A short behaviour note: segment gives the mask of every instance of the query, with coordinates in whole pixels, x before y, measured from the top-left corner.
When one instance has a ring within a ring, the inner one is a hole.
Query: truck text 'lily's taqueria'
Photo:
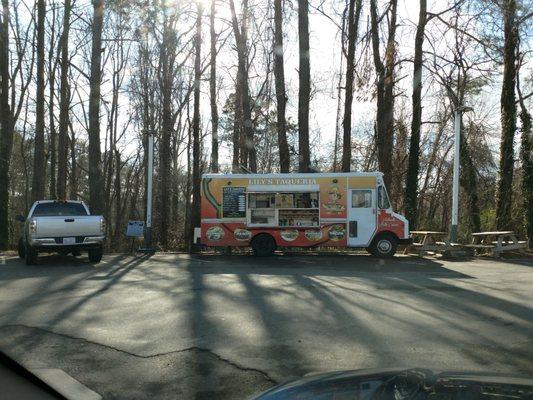
[[[220,247],[251,246],[255,254],[262,256],[269,255],[278,247],[304,247],[327,246],[365,248],[375,256],[390,257],[395,253],[397,244],[409,240],[409,225],[406,219],[392,210],[380,172],[367,173],[221,174],[206,174],[202,176],[201,219],[201,241],[203,245]]]

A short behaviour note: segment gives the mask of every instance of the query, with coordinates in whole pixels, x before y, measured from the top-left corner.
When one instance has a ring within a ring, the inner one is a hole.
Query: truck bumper
[[[71,251],[88,249],[101,247],[103,245],[105,238],[104,236],[90,236],[82,238],[76,238],[76,243],[70,244],[62,244],[62,238],[29,238],[28,241],[29,245],[36,250],[53,252],[58,251]]]

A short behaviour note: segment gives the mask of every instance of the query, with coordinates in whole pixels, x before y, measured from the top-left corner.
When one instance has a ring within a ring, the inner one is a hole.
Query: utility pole
[[[460,164],[461,121],[463,112],[473,111],[472,107],[460,106],[455,109],[454,129],[455,127],[454,152],[453,177],[452,206],[452,216],[450,236],[450,243],[457,243],[458,221],[459,186]]]

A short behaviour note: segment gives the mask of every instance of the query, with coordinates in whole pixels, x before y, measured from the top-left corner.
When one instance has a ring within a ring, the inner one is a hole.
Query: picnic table
[[[512,231],[492,231],[488,232],[482,232],[472,233],[472,243],[464,246],[473,249],[474,253],[478,251],[490,250],[493,257],[498,258],[502,252],[514,250],[518,250],[524,253],[527,247],[527,241],[518,241],[516,234]]]
[[[459,245],[453,244],[448,240],[448,232],[432,231],[412,231],[410,232],[412,243],[406,247],[404,254],[409,254],[412,250],[416,250],[422,257],[427,252],[445,254],[454,249]]]

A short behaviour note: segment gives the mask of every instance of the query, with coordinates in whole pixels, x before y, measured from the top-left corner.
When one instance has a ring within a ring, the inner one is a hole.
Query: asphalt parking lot
[[[39,265],[29,267],[12,255],[0,267],[0,348],[29,367],[59,368],[107,399],[193,399],[242,399],[278,383],[312,372],[346,369],[390,367],[424,367],[441,370],[480,370],[533,376],[533,261],[526,259],[503,260],[479,259],[449,261],[402,256],[389,260],[379,260],[366,255],[280,255],[261,259],[245,255],[224,256],[218,255],[157,254],[151,257],[107,255],[101,264],[91,265],[85,257],[42,256]]]

